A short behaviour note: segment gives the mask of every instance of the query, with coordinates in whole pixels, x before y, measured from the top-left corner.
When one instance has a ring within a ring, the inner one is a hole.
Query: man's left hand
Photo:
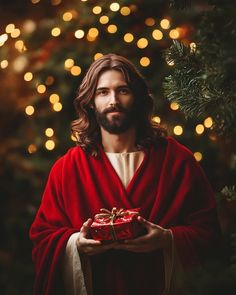
[[[139,215],[138,220],[145,228],[146,228],[147,232],[146,234],[141,236],[134,239],[126,240],[116,245],[114,248],[117,249],[125,250],[133,252],[149,252],[157,250],[171,247],[172,239],[172,235],[170,230],[166,229],[163,228],[155,224],[148,221],[140,216]]]

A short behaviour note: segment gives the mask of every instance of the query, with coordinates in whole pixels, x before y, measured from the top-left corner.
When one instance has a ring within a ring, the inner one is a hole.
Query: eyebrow
[[[122,88],[126,88],[130,89],[130,87],[126,84],[124,85],[120,85],[117,87],[115,88],[119,89]],[[99,87],[95,90],[97,91],[102,90],[106,90],[110,88],[108,87]]]

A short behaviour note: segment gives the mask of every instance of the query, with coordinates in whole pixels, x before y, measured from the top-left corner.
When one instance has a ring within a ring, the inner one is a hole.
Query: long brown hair
[[[93,103],[99,77],[104,72],[108,70],[116,70],[122,73],[126,82],[134,95],[137,106],[137,117],[138,119],[136,125],[137,130],[136,145],[138,149],[145,148],[156,142],[156,139],[164,135],[165,133],[164,129],[160,127],[161,126],[151,120],[154,102],[146,83],[143,77],[132,63],[124,57],[114,54],[107,54],[93,62],[89,68],[78,90],[78,94],[74,101],[74,103],[78,118],[72,122],[71,129],[73,134],[77,140],[77,144],[87,152],[97,155],[97,144],[101,142],[100,128],[95,117],[94,111],[91,107]]]

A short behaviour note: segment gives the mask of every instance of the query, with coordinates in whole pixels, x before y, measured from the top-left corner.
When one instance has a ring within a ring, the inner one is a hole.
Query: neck
[[[137,151],[137,147],[135,146],[136,132],[135,128],[131,128],[125,132],[121,134],[111,134],[102,128],[101,129],[102,143],[105,152],[120,153]]]

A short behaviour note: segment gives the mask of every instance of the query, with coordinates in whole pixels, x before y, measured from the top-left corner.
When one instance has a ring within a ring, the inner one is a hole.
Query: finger
[[[88,233],[89,231],[89,229],[92,223],[93,222],[91,218],[88,219],[88,220],[84,222],[80,230],[80,233],[83,234],[81,235],[85,237]]]
[[[149,228],[154,226],[154,224],[152,223],[140,216],[138,216],[137,219],[142,225],[148,229]]]

